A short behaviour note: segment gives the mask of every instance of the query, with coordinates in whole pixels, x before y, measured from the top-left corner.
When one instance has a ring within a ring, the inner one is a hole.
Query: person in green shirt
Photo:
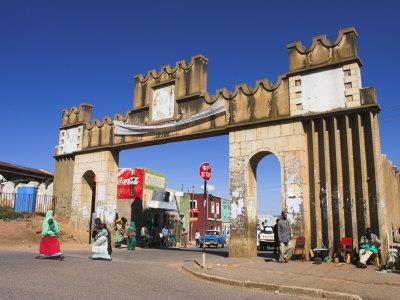
[[[136,227],[134,222],[130,222],[130,224],[127,230],[127,250],[135,250],[136,242]]]
[[[39,252],[41,254],[36,258],[54,258],[63,259],[64,257],[62,252],[60,252],[60,244],[57,238],[59,234],[59,226],[58,222],[54,218],[52,210],[49,210],[46,214],[44,221],[43,220],[41,235],[42,235]]]

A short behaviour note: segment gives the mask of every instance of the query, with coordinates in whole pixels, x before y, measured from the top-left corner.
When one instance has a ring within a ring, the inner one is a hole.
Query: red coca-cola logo
[[[119,169],[118,173],[117,186],[117,199],[132,199],[143,198],[143,190],[144,172],[144,168],[122,168],[124,169]]]

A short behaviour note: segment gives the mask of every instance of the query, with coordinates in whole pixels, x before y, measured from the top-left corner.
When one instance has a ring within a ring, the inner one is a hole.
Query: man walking
[[[291,240],[291,229],[289,221],[287,219],[287,212],[282,210],[281,217],[278,222],[278,228],[279,250],[279,262],[282,263],[286,263],[288,262],[291,251],[292,250],[289,243]]]
[[[276,223],[273,228],[274,238],[274,253],[275,255],[278,254],[279,244],[278,229],[278,225],[279,219],[276,219]]]

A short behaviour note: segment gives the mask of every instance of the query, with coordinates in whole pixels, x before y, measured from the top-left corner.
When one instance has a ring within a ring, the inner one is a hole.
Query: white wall
[[[301,90],[302,98],[301,96],[303,112],[322,112],[345,107],[344,76],[342,68],[333,69],[307,74],[301,76]]]

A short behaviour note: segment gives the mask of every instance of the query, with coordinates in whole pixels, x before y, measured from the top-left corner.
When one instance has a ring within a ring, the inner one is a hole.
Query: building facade
[[[213,230],[211,229],[222,231],[222,198],[209,194],[207,200],[207,205],[206,210],[204,204],[204,194],[200,193],[189,193],[189,232],[190,240],[194,240],[196,231],[199,231],[203,236],[204,232],[204,217],[206,217],[206,221],[205,228],[207,230]]]
[[[44,170],[31,168],[4,162],[0,162],[0,206],[7,206],[12,208],[17,212],[39,212],[43,213],[51,209],[54,209],[55,200],[53,196],[53,173]]]
[[[222,232],[226,235],[230,234],[229,233],[230,218],[231,210],[230,200],[225,198],[222,198],[222,228],[223,226]]]

